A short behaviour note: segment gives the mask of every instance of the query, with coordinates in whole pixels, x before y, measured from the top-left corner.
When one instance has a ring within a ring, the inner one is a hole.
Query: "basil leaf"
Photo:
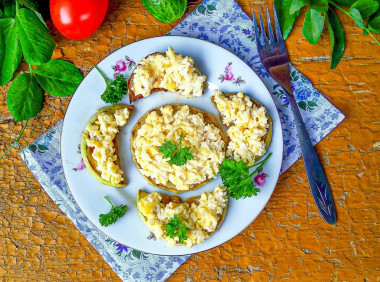
[[[9,88],[7,99],[8,108],[10,112],[16,121],[20,121],[29,119],[34,117],[41,111],[43,102],[43,93],[41,88],[40,88],[36,79],[31,73],[25,73],[18,76],[12,83]]]
[[[340,5],[344,6],[349,7],[358,0],[335,0],[334,2],[339,5]]]
[[[351,8],[355,8],[358,9],[362,17],[363,18],[367,18],[369,17],[377,11],[379,7],[379,3],[377,1],[373,0],[359,0],[352,4]]]
[[[37,17],[40,21],[45,27],[47,29],[48,28],[47,25],[42,16],[41,13],[40,13],[36,11],[33,12],[35,13]]]
[[[42,87],[45,91],[52,95],[57,96],[65,96],[72,95],[75,91],[83,79],[83,76],[77,68],[72,64],[68,62],[60,60],[53,60],[39,66],[34,70],[34,74]]]
[[[23,9],[18,10],[16,18],[18,22],[18,28],[20,40],[24,57],[27,62],[32,65],[40,65],[50,60],[55,46],[55,43],[48,31],[40,21],[34,12],[25,8],[21,8]]]
[[[297,12],[303,7],[307,5],[308,6],[310,6],[311,5],[310,0],[293,0],[291,4],[289,9],[289,13],[292,14],[296,13]]]
[[[350,8],[349,10],[349,14],[351,15],[355,22],[359,27],[363,29],[364,28],[364,24],[363,19],[361,15],[359,10],[355,8]]]
[[[25,6],[34,11],[38,9],[37,8],[38,6],[36,1],[34,0],[17,0],[18,3]]]
[[[368,25],[368,28],[371,32],[380,33],[380,13],[379,15],[371,20]]]
[[[3,55],[0,59],[0,86],[7,84],[12,78],[15,71],[20,63],[22,54],[21,47],[17,30],[17,24],[14,19],[10,18],[6,18],[4,19],[0,19],[0,32],[2,36],[3,41],[0,42],[0,49]]]
[[[302,33],[307,40],[312,44],[316,44],[318,41],[322,33],[324,25],[325,17],[326,16],[320,15],[322,14],[313,8],[309,10],[306,13],[303,29],[302,28]]]
[[[328,9],[328,1],[326,0],[311,0],[311,6],[314,10],[322,13],[326,13]]]
[[[286,39],[290,33],[292,29],[295,20],[298,16],[300,12],[299,10],[293,13],[290,13],[290,7],[292,3],[292,0],[276,0],[274,1],[277,13],[278,18],[282,32],[283,38]]]
[[[332,56],[331,62],[330,69],[334,69],[338,64],[342,58],[345,48],[345,41],[343,28],[340,21],[336,14],[332,8],[329,8],[327,15],[328,15],[328,28],[330,37],[331,53],[331,58]]]

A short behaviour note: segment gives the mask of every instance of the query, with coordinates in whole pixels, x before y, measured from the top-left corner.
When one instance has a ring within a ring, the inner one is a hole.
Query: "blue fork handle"
[[[335,205],[328,182],[315,150],[313,146],[304,123],[296,101],[293,94],[288,91],[284,88],[287,93],[295,120],[296,128],[298,133],[301,150],[303,157],[308,180],[314,199],[319,210],[325,220],[330,224],[336,224],[336,214]]]

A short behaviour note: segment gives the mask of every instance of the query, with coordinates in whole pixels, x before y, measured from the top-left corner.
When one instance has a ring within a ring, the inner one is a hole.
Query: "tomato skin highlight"
[[[101,25],[105,17],[108,6],[108,0],[50,0],[50,11],[52,20],[55,26],[62,35],[69,39],[74,39],[76,40],[85,38],[93,34]]]

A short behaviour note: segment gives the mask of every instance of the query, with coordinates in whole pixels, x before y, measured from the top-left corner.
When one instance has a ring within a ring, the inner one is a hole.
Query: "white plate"
[[[201,73],[206,75],[208,81],[215,85],[223,92],[237,92],[241,90],[263,104],[267,109],[273,121],[273,139],[268,151],[273,153],[264,167],[264,172],[268,175],[266,182],[258,196],[239,200],[231,199],[226,218],[220,229],[212,236],[199,245],[194,245],[191,249],[184,246],[169,247],[163,240],[151,240],[147,239],[150,232],[138,215],[135,204],[136,192],[142,188],[149,192],[158,191],[164,193],[171,193],[151,186],[147,183],[133,163],[130,150],[130,134],[133,127],[136,123],[148,110],[165,104],[182,103],[197,107],[218,117],[218,113],[209,100],[214,93],[209,87],[203,96],[198,98],[186,98],[174,93],[157,92],[148,97],[134,102],[135,111],[125,127],[121,131],[119,138],[120,155],[122,168],[126,173],[128,184],[123,188],[115,188],[101,184],[86,170],[78,171],[72,170],[80,163],[81,157],[77,150],[81,139],[81,134],[91,116],[100,108],[107,106],[99,97],[105,88],[105,84],[99,73],[94,69],[87,75],[76,91],[66,112],[61,139],[61,150],[63,166],[67,182],[78,205],[93,224],[108,236],[121,243],[134,249],[149,253],[165,255],[179,255],[190,254],[210,249],[224,243],[238,234],[250,224],[259,214],[265,206],[272,194],[278,179],[282,160],[283,146],[282,132],[278,112],[270,94],[258,76],[240,59],[228,51],[214,44],[205,41],[184,37],[167,36],[151,38],[133,43],[118,50],[100,62],[98,67],[111,79],[115,71],[112,67],[121,59],[125,60],[126,56],[137,62],[149,54],[156,52],[165,52],[170,44],[176,52],[195,58],[195,63]],[[103,199],[106,194],[115,205],[128,204],[127,213],[114,224],[107,227],[100,226],[98,219],[100,213],[107,213],[110,209],[110,205]],[[217,184],[222,184],[220,176],[197,190],[180,194],[183,199],[201,194],[206,191],[212,191]],[[240,86],[233,83],[231,72],[236,80],[239,76],[246,82]],[[120,103],[129,103],[127,95]],[[221,77],[225,77],[228,72],[227,80],[222,82]],[[229,63],[232,63],[227,71],[224,70]],[[123,73],[127,76],[131,73],[127,70]]]

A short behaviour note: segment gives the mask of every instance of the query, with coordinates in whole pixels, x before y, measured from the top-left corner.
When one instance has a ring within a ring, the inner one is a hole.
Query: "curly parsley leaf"
[[[94,66],[99,73],[101,74],[105,81],[107,86],[106,85],[106,89],[104,92],[101,96],[101,98],[104,102],[113,104],[117,103],[122,100],[124,95],[128,94],[128,88],[127,81],[124,76],[120,74],[116,76],[115,80],[111,81],[107,79],[103,73],[101,72],[97,66]]]
[[[242,161],[237,162],[236,160],[224,159],[224,160],[219,171],[221,177],[224,185],[226,186],[230,196],[235,199],[250,197],[257,194],[260,190],[253,185],[252,179],[253,175],[259,171],[263,166],[271,155],[271,153],[262,161],[257,163],[250,167],[246,166]],[[249,171],[250,168],[256,166],[258,167],[251,173]]]
[[[114,206],[107,196],[103,197],[110,203],[112,207],[110,212],[106,214],[100,214],[99,217],[99,221],[102,226],[106,226],[105,227],[115,223],[115,222],[125,214],[127,209],[127,205],[124,205]]]
[[[169,141],[164,140],[166,141],[159,147],[159,152],[162,153],[164,158],[169,158],[171,159],[167,161],[170,165],[174,165],[181,166],[185,164],[186,164],[187,160],[190,160],[194,158],[189,151],[188,147],[181,148],[181,144],[183,136],[183,132],[181,132],[180,140],[178,145],[176,145]]]
[[[181,224],[180,218],[176,215],[174,215],[174,217],[170,219],[168,223],[166,225],[166,236],[173,238],[177,237],[180,243],[182,243],[188,238],[186,234],[187,229],[185,225]]]

